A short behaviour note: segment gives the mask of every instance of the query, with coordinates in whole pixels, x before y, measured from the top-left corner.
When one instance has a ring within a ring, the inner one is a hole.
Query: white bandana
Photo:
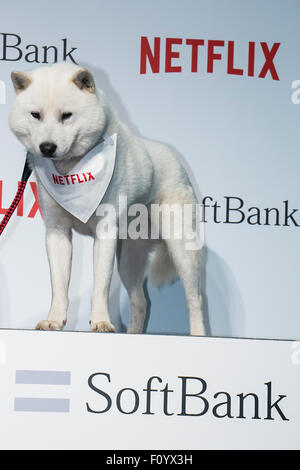
[[[105,137],[103,141],[86,154],[67,175],[61,175],[56,169],[52,160],[32,154],[35,170],[44,187],[56,201],[60,205],[74,216],[83,222],[86,223],[102,201],[112,177],[115,163],[116,151],[117,133],[109,137]]]

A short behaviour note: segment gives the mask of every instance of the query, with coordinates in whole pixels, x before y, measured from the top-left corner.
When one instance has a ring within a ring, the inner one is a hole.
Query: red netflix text
[[[216,63],[224,61],[226,65],[226,73],[230,75],[234,75],[264,78],[270,77],[274,80],[279,80],[278,72],[274,63],[274,60],[280,46],[279,41],[269,45],[265,42],[258,42],[250,41],[247,46],[243,46],[243,59],[242,63],[236,63],[235,58],[237,46],[235,41],[171,38],[165,38],[164,45],[162,38],[155,36],[153,40],[149,40],[147,36],[141,36],[140,59],[140,74],[165,72],[166,73],[178,73],[182,72],[183,66],[180,60],[184,54],[189,54],[189,70],[193,73],[215,73]],[[264,61],[263,66],[257,70],[256,63],[256,59],[259,55],[259,61]],[[205,65],[200,68],[200,56]]]
[[[58,175],[52,174],[53,179],[53,183],[59,185],[69,185],[88,182],[95,179],[91,172],[87,172],[87,173],[74,174],[68,175]]]
[[[16,212],[17,216],[21,217],[26,216],[30,218],[34,218],[39,211],[40,215],[42,215],[42,214],[39,201],[36,182],[31,182],[29,183],[31,190],[31,196],[33,195],[34,199],[33,203],[27,214],[24,214],[24,197],[29,197],[28,194],[28,190],[26,187],[25,194],[21,199],[18,205]],[[0,215],[5,215],[8,209],[8,208],[3,207],[3,182],[4,181],[0,180]]]

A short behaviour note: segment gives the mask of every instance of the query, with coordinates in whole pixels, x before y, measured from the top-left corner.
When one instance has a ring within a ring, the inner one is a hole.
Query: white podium
[[[300,343],[288,341],[152,335],[139,335],[8,330],[0,330],[0,417],[0,449],[170,449],[190,450],[201,449],[300,449]]]

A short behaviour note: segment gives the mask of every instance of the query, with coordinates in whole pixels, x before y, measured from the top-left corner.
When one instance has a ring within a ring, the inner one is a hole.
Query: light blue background
[[[199,195],[210,196],[224,205],[224,196],[241,197],[247,206],[270,207],[283,207],[282,201],[289,200],[290,208],[299,208],[299,107],[291,102],[291,82],[300,78],[299,43],[299,1],[186,1],[91,0],[87,5],[78,0],[46,3],[31,0],[27,2],[8,3],[1,7],[1,32],[20,34],[24,44],[53,45],[61,47],[61,38],[68,38],[68,45],[79,49],[73,55],[79,63],[90,68],[122,118],[136,134],[170,144],[177,150],[196,184]],[[299,275],[299,227],[284,227],[214,224],[211,215],[206,227],[206,243],[203,259],[203,289],[206,315],[211,335],[295,339],[300,338]],[[46,316],[50,301],[50,283],[44,243],[44,227],[39,215],[34,220],[14,217],[0,241],[0,326],[11,328],[33,328],[38,321]],[[181,51],[181,58],[173,63],[182,65],[183,73],[163,73],[164,51],[162,46],[162,73],[139,75],[140,36],[156,37],[174,37],[207,39],[235,40],[235,66],[247,66],[248,41],[256,41],[258,52],[255,65],[256,77],[226,75],[226,47],[217,49],[223,54],[223,60],[214,64],[215,74],[205,73],[206,47],[199,48],[199,73],[190,73],[190,47],[182,45],[173,48]],[[8,114],[14,95],[9,77],[12,69],[25,71],[37,67],[22,60],[18,62],[0,61],[0,78],[7,84],[7,105],[0,105],[1,140],[0,179],[4,180],[3,203],[7,208],[14,194],[23,163],[24,151],[8,128]],[[92,241],[75,235],[74,263],[71,283],[68,329],[88,329],[92,267]],[[151,309],[147,332],[187,334],[188,318],[182,286],[178,282],[160,292],[150,287]],[[119,331],[123,331],[128,321],[128,298],[115,273],[111,296],[111,311]],[[265,79],[256,78],[264,62],[259,47],[259,41],[282,43],[274,59],[280,80],[272,80],[269,73]],[[31,208],[30,191],[27,187],[25,212]]]

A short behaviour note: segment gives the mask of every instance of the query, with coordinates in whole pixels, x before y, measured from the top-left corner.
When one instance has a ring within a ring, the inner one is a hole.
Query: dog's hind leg
[[[202,308],[202,299],[200,285],[200,255],[201,239],[199,229],[199,225],[197,207],[197,201],[192,189],[190,186],[180,186],[180,184],[174,194],[165,194],[159,201],[162,216],[160,224],[160,231],[161,237],[166,244],[169,256],[174,265],[175,270],[183,285],[185,291],[187,306],[189,311],[190,331],[190,335],[205,335],[205,331]]]
[[[166,241],[170,255],[176,268],[176,270],[185,290],[187,305],[189,311],[190,327],[190,334],[202,336],[205,335],[205,329],[203,320],[202,303],[202,297],[200,291],[200,250],[187,250],[185,245],[186,241],[184,240],[178,240],[170,239]]]
[[[127,290],[130,301],[130,310],[131,314],[130,319],[130,323],[128,329],[128,333],[142,333],[146,315],[147,302],[144,294],[143,287],[149,256],[152,246],[152,242],[149,240],[135,240],[127,239],[120,242],[118,257],[118,268],[121,280]]]

